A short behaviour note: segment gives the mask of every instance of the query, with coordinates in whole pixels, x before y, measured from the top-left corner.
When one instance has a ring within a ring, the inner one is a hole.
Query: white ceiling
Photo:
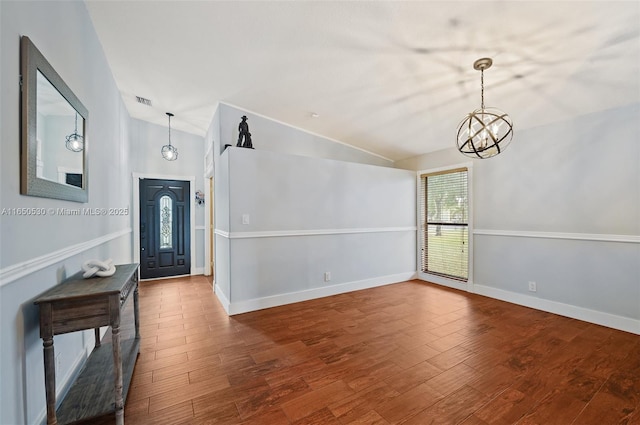
[[[519,130],[640,101],[640,1],[413,1],[87,1],[87,6],[117,83],[132,117],[166,126],[166,111],[175,113],[171,127],[204,136],[218,100],[369,151],[396,160],[455,146],[455,129],[464,115],[480,106],[480,73],[471,67],[476,58],[493,57],[494,66],[485,72],[485,103],[508,112],[514,122],[516,144]],[[152,100],[152,108],[136,103],[135,95]],[[259,146],[260,134],[255,134],[254,143]]]

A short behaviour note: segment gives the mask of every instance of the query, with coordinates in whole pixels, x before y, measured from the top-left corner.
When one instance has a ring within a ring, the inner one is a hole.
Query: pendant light
[[[474,69],[481,71],[481,107],[468,114],[459,124],[457,132],[457,148],[463,154],[470,157],[484,159],[492,157],[504,151],[511,141],[513,136],[513,124],[508,114],[496,108],[484,107],[484,71],[492,66],[492,58],[482,58],[475,61],[473,65]]]
[[[169,126],[169,144],[162,147],[161,151],[162,155],[165,160],[172,161],[176,160],[178,156],[178,152],[176,148],[171,145],[171,127],[170,125],[171,117],[175,115],[167,111],[166,115],[168,116]]]
[[[65,147],[69,150],[75,152],[81,152],[84,148],[84,140],[82,135],[78,134],[77,127],[77,122],[78,114],[76,111],[75,116],[75,123],[74,132],[66,137]]]

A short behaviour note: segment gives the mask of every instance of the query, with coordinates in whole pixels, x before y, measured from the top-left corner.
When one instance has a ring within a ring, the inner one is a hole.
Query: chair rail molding
[[[308,236],[329,235],[350,234],[373,233],[396,232],[413,232],[417,231],[417,226],[409,226],[405,227],[389,227],[367,228],[322,229],[296,230],[262,231],[238,232],[229,232],[218,229],[215,229],[215,234],[230,239],[270,238],[275,237]]]
[[[132,228],[130,227],[87,241],[83,242],[19,263],[0,269],[0,287],[1,287],[23,277],[49,266],[115,239],[128,234],[132,233]]]
[[[533,238],[554,239],[577,240],[590,241],[609,242],[632,243],[640,243],[640,235],[626,235],[604,234],[571,233],[561,232],[548,232],[534,231],[512,230],[475,229],[472,234],[477,235],[512,237]]]

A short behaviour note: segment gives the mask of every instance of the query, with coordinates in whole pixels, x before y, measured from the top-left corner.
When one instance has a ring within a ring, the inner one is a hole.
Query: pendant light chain
[[[169,146],[171,146],[171,115],[168,114],[168,130],[169,142]]]
[[[481,109],[485,109],[484,102],[484,69],[481,69]]]

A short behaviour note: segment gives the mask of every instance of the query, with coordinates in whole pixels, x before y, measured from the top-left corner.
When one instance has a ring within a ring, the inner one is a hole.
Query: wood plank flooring
[[[504,424],[585,425],[640,424],[640,336],[417,281],[406,282],[229,317],[215,297],[205,276],[140,283],[141,349],[125,408],[125,424],[241,424],[245,425],[316,424],[338,425],[439,424],[492,425]]]

